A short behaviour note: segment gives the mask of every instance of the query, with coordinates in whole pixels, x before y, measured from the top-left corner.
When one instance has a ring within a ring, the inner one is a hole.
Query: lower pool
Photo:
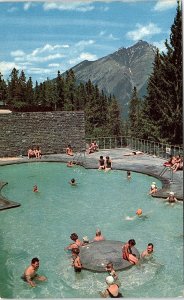
[[[126,172],[114,170],[109,172],[94,170],[87,170],[82,167],[76,166],[70,169],[64,163],[52,163],[38,162],[5,166],[0,166],[0,180],[7,181],[8,185],[3,188],[2,195],[14,201],[21,203],[20,207],[8,210],[0,211],[0,263],[1,267],[0,278],[0,297],[7,298],[99,298],[99,291],[104,290],[106,286],[105,281],[106,273],[97,273],[84,270],[79,274],[74,273],[71,263],[71,256],[63,249],[71,242],[69,237],[72,232],[77,232],[80,238],[87,235],[91,240],[94,236],[96,229],[100,228],[106,239],[126,242],[133,237],[136,241],[136,247],[141,253],[146,247],[148,242],[152,242],[155,248],[153,259],[126,270],[117,272],[121,283],[121,291],[124,297],[134,298],[147,297],[183,297],[183,227],[182,223],[183,217],[183,204],[177,204],[172,206],[165,203],[160,199],[152,198],[148,193],[151,182],[155,181],[160,188],[161,184],[156,178],[132,172],[132,179],[127,181]],[[31,288],[19,278],[34,256],[40,257],[40,265],[39,274],[47,276],[48,280],[38,284],[36,288]],[[138,208],[142,208],[143,212],[149,217],[144,220],[137,217],[133,218]],[[70,186],[69,181],[75,177],[78,186]],[[32,187],[37,184],[39,192],[34,194]]]

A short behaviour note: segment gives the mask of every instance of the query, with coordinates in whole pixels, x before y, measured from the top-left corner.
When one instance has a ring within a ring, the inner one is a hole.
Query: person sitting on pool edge
[[[105,167],[105,171],[108,171],[112,169],[112,162],[109,156],[106,156]]]
[[[110,297],[111,298],[118,298],[123,297],[121,293],[119,291],[119,286],[118,284],[114,282],[114,280],[113,276],[107,276],[106,278],[106,282],[108,286],[108,287],[104,292],[100,292],[100,295],[104,298]]]
[[[70,144],[69,144],[67,148],[66,149],[66,154],[70,156],[73,156],[73,150]]]
[[[78,235],[76,233],[72,233],[70,236],[71,240],[74,242],[72,243],[64,249],[67,250],[72,250],[74,248],[80,248],[78,247],[82,246],[82,242],[78,239]]]
[[[105,161],[102,155],[101,157],[100,155],[99,164],[98,170],[104,170],[105,168]]]
[[[123,259],[128,261],[132,264],[138,264],[138,262],[139,262],[137,257],[132,253],[132,249],[131,248],[136,245],[136,243],[134,239],[130,239],[127,243],[123,245],[122,250],[122,257]]]
[[[97,229],[96,232],[96,234],[93,240],[94,241],[100,241],[105,240],[105,239],[101,233],[101,230]]]
[[[154,247],[152,243],[148,243],[146,250],[144,250],[141,254],[141,258],[150,258],[152,256],[153,252],[154,248],[153,250]]]
[[[25,269],[24,273],[21,278],[28,283],[29,283],[30,286],[35,287],[36,285],[36,283],[32,280],[35,279],[33,280],[45,281],[46,279],[46,277],[44,276],[40,276],[35,272],[38,270],[39,266],[39,259],[36,257],[34,257],[31,261],[31,265]]]

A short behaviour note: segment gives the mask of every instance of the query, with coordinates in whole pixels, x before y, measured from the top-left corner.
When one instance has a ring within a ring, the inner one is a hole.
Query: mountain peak
[[[90,79],[92,83],[98,85],[99,89],[103,90],[105,94],[110,95],[108,94],[115,95],[121,106],[123,106],[124,115],[127,116],[127,104],[131,98],[132,92],[135,86],[140,96],[146,95],[147,80],[152,71],[154,58],[155,56],[154,46],[144,41],[141,40],[132,46],[127,48],[123,47],[119,49],[113,53],[92,62],[84,61],[77,65],[72,68],[74,70],[77,81],[86,82]]]

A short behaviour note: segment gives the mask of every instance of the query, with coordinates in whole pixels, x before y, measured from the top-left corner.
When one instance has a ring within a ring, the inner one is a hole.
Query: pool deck
[[[179,170],[173,174],[173,179],[171,182],[171,176],[169,168],[166,171],[163,176],[160,176],[161,171],[164,169],[163,164],[165,161],[164,159],[149,155],[145,154],[126,156],[133,151],[127,148],[123,148],[119,149],[101,150],[91,154],[82,153],[78,153],[71,157],[65,154],[56,154],[44,155],[39,160],[34,158],[29,160],[28,161],[28,157],[0,158],[0,166],[6,165],[23,163],[40,162],[67,162],[73,160],[78,164],[83,166],[89,169],[98,169],[98,164],[99,156],[110,156],[112,163],[112,168],[118,170],[129,170],[133,172],[143,173],[156,178],[162,182],[162,188],[152,197],[163,198],[167,198],[170,191],[174,192],[177,199],[183,201],[183,171]],[[20,204],[9,200],[4,198],[1,194],[1,190],[7,182],[0,182],[0,210],[20,206]],[[4,177],[3,180],[7,180]]]

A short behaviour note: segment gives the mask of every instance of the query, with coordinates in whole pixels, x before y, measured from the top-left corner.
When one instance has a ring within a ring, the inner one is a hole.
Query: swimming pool
[[[106,288],[105,281],[106,273],[97,273],[83,270],[81,274],[75,274],[71,266],[70,256],[63,248],[70,243],[69,234],[76,231],[81,239],[86,234],[91,240],[94,236],[96,228],[100,228],[106,239],[124,241],[134,238],[136,242],[136,247],[140,252],[145,249],[148,242],[152,242],[155,247],[154,259],[139,266],[118,273],[121,284],[121,291],[125,297],[174,297],[183,296],[183,230],[182,221],[183,217],[182,204],[171,206],[158,199],[153,198],[147,195],[151,182],[155,181],[159,187],[161,183],[156,179],[142,174],[132,173],[132,180],[127,180],[126,171],[114,171],[106,172],[95,170],[87,170],[81,167],[68,168],[62,163],[51,163],[39,162],[35,163],[21,164],[0,167],[0,179],[9,183],[3,188],[2,195],[21,204],[19,208],[1,211],[0,216],[1,227],[0,238],[0,263],[1,267],[0,278],[0,296],[4,298],[98,298],[98,292]],[[39,273],[48,277],[48,281],[39,284],[36,288],[32,289],[20,279],[25,267],[29,265],[31,259],[36,256],[40,257],[40,268]],[[138,208],[142,208],[143,212],[149,216],[145,221],[137,218],[131,219]],[[78,184],[75,188],[69,184],[70,178],[75,178]],[[38,185],[39,193],[33,193],[32,189],[34,184]]]

